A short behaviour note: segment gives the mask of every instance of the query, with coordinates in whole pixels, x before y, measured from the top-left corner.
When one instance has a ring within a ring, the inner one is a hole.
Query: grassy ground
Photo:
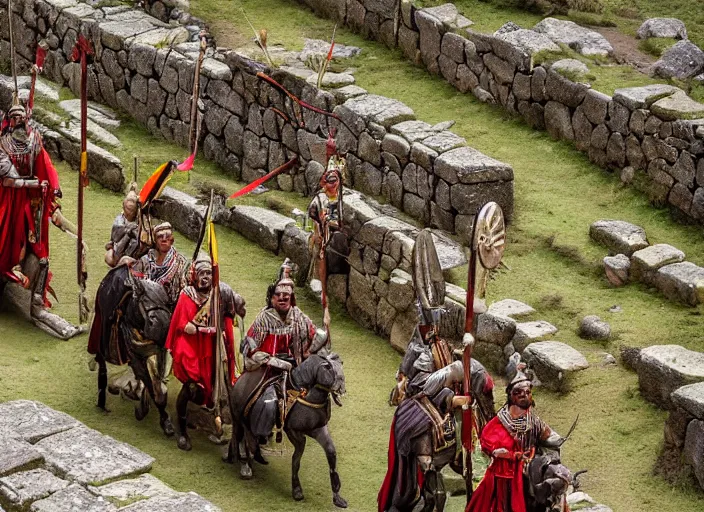
[[[650,474],[662,439],[664,413],[647,404],[638,394],[636,377],[620,367],[600,367],[603,352],[615,353],[620,343],[642,346],[658,343],[676,343],[703,351],[701,307],[697,310],[672,304],[653,291],[637,285],[611,290],[596,269],[606,250],[588,241],[588,225],[598,218],[619,218],[644,226],[652,243],[667,242],[684,250],[690,260],[704,266],[704,240],[701,229],[674,224],[667,211],[654,209],[641,194],[622,187],[616,177],[595,167],[567,144],[554,142],[505,115],[501,110],[483,105],[405,62],[400,55],[338,27],[338,41],[364,47],[363,55],[355,61],[357,82],[372,92],[398,98],[414,108],[419,118],[432,123],[455,118],[455,132],[467,138],[470,145],[513,165],[516,176],[516,211],[505,259],[511,270],[498,273],[489,287],[489,301],[510,297],[525,301],[539,310],[536,316],[560,327],[558,338],[580,349],[594,365],[579,378],[572,394],[562,397],[540,390],[536,394],[540,415],[559,431],[566,432],[577,410],[584,411],[572,441],[565,448],[564,459],[572,469],[590,469],[583,482],[586,491],[618,512],[664,512],[700,509],[704,504],[703,496],[686,481],[675,489]],[[304,459],[302,474],[307,500],[298,506],[289,499],[289,458],[276,459],[266,468],[258,468],[256,481],[243,483],[237,479],[235,469],[221,464],[216,448],[197,436],[193,452],[185,454],[160,435],[154,413],[145,423],[135,423],[130,405],[112,396],[113,413],[106,417],[93,408],[96,375],[86,370],[85,337],[66,343],[55,342],[3,311],[0,315],[0,381],[0,399],[36,398],[78,417],[90,426],[136,445],[157,458],[154,474],[180,490],[196,490],[226,510],[325,510],[332,509],[322,450],[314,446]],[[336,410],[331,424],[338,444],[343,491],[353,510],[371,510],[385,467],[386,441],[392,411],[384,404],[399,358],[384,341],[361,329],[337,310],[332,318],[336,348],[345,360],[349,395],[342,410]],[[223,277],[249,300],[251,316],[262,303],[265,287],[277,270],[277,260],[233,233],[221,233]],[[303,37],[329,37],[333,23],[319,19],[296,3],[288,0],[248,1],[243,2],[255,27],[268,29],[270,44],[277,42],[300,49]],[[120,198],[93,185],[87,196],[88,219],[86,236],[91,250],[89,291],[93,293],[103,272],[102,245],[108,238],[111,221],[119,208]],[[123,161],[129,167],[135,152],[143,157],[142,176],[168,158],[183,157],[183,151],[154,140],[142,129],[127,123],[118,134],[124,142]],[[52,266],[61,300],[56,310],[75,319],[76,301],[71,244],[59,234],[53,234]],[[248,29],[234,3],[194,0],[192,6],[195,15],[219,21],[215,36],[248,39]],[[574,331],[583,314],[598,314],[609,321],[616,334],[614,341],[601,346],[579,340]],[[61,166],[66,212],[75,218],[75,174]],[[279,195],[287,208],[302,201],[294,195],[271,193],[253,199],[260,202]],[[204,176],[219,176],[216,168],[199,162],[196,172]],[[315,303],[304,299],[303,308],[319,319],[320,311]],[[185,174],[172,180],[177,187],[189,189]],[[179,237],[176,244],[187,252],[192,245]],[[617,303],[623,312],[611,315],[605,310]],[[461,499],[453,501],[449,510],[462,510]]]

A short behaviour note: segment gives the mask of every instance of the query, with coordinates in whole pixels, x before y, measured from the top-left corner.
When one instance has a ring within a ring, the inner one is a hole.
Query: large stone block
[[[10,430],[0,430],[0,476],[4,476],[18,471],[31,469],[40,465],[43,461],[43,455],[30,444],[18,437],[19,435]]]
[[[695,306],[704,302],[704,268],[698,266],[690,262],[681,262],[664,266],[659,269],[653,279],[655,286],[667,297],[671,300],[679,301],[691,306]]]
[[[571,116],[569,108],[561,103],[554,101],[548,101],[545,107],[544,116],[546,129],[553,139],[558,140],[574,140],[574,133],[571,120]]]
[[[476,329],[476,335],[477,341],[494,344],[503,347],[510,343],[516,332],[516,321],[508,316],[499,315],[488,312],[479,316]]]
[[[665,84],[650,84],[650,85],[626,88],[616,89],[613,96],[613,100],[622,104],[632,110],[649,108],[655,102],[676,92],[682,90],[677,87]]]
[[[527,346],[523,352],[523,357],[535,372],[537,377],[545,387],[559,391],[568,391],[576,373],[590,367],[585,357],[575,349],[564,343],[557,341],[543,341],[533,343]]]
[[[81,486],[76,484],[73,484],[65,488],[54,493],[50,496],[33,503],[30,510],[32,512],[76,512],[80,511],[93,512],[117,512],[117,507],[102,497],[90,493]]]
[[[581,104],[584,99],[589,88],[588,84],[578,83],[574,82],[556,72],[551,68],[547,74],[545,86],[548,99],[550,99],[568,107],[575,108]]]
[[[683,386],[672,392],[671,396],[671,400],[673,404],[695,418],[704,419],[704,381]]]
[[[364,96],[353,98],[346,101],[343,106],[353,113],[367,121],[371,121],[379,124],[387,128],[403,121],[415,119],[415,114],[409,107],[397,100],[381,96],[368,94]],[[355,133],[348,123],[345,124]]]
[[[221,512],[220,508],[214,505],[195,493],[188,493],[173,497],[161,496],[143,500],[129,506],[120,509],[121,511],[132,512]]]
[[[207,206],[198,203],[197,199],[183,192],[177,190],[170,187],[166,187],[161,196],[161,200],[155,207],[155,212],[156,217],[170,222],[174,228],[191,240],[197,240],[200,233],[201,227]]]
[[[686,385],[704,381],[704,354],[690,350],[678,345],[654,345],[641,350],[638,358],[634,366],[638,374],[639,385],[642,397],[666,409],[674,409],[671,394],[677,389]]]
[[[489,157],[477,150],[469,147],[461,147],[446,152],[435,159],[434,171],[436,175],[452,185],[457,183],[472,184],[487,182],[508,181],[513,180],[513,169],[509,165]]]
[[[699,483],[700,487],[704,488],[704,421],[700,420],[692,420],[687,427],[683,455],[684,461],[688,464],[692,466],[695,475]]]
[[[287,227],[295,224],[295,220],[265,208],[250,206],[238,206],[235,208],[231,209],[227,218],[223,218],[221,223],[237,231],[253,242],[257,243],[262,247],[273,252],[278,253],[283,235]]]
[[[589,233],[591,238],[596,242],[607,247],[611,255],[620,254],[624,254],[630,257],[635,251],[647,247],[649,244],[647,240],[645,230],[640,227],[624,221],[612,220],[600,220],[591,224]]]
[[[558,332],[558,328],[546,321],[539,320],[541,321],[522,322],[516,324],[516,330],[511,342],[517,352],[522,352],[530,343],[547,338]]]
[[[488,53],[484,55],[483,59],[486,66],[491,72],[494,77],[499,83],[506,84],[512,84],[514,79],[515,70],[515,66],[491,53]]]
[[[14,509],[22,510],[28,508],[32,502],[46,497],[68,486],[69,482],[54,475],[50,472],[44,469],[35,469],[27,471],[19,472],[0,478],[0,499]]]
[[[438,59],[441,52],[441,47],[442,37],[445,30],[441,21],[423,10],[418,10],[415,14],[415,22],[419,30],[420,38],[420,44],[419,44],[422,60],[429,72],[436,74],[439,72]]]
[[[633,279],[651,282],[656,271],[663,266],[683,261],[685,257],[684,252],[668,244],[656,244],[637,251],[633,253],[631,260],[631,275]]]

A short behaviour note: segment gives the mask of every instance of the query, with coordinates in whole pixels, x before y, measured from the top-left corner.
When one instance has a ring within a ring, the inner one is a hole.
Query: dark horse
[[[292,370],[286,386],[290,387],[290,404],[282,427],[295,449],[292,459],[292,495],[295,500],[302,501],[304,497],[298,474],[307,436],[316,440],[325,452],[329,466],[334,506],[347,508],[347,502],[340,495],[341,482],[336,468],[337,462],[336,450],[327,426],[331,415],[331,397],[340,406],[339,396],[345,393],[345,382],[341,359],[336,354],[324,355],[324,350],[310,356],[297,367]],[[251,463],[252,459],[265,463],[259,451],[258,443],[264,441],[273,430],[279,417],[279,406],[276,387],[281,390],[281,377],[273,374],[267,366],[254,371],[246,372],[239,378],[231,392],[231,403],[233,419],[233,434],[225,461],[232,463],[236,454],[241,463],[241,477],[247,479],[252,477]]]
[[[146,390],[142,395],[140,404],[135,410],[135,415],[139,421],[148,413],[150,399],[154,401],[159,411],[161,428],[168,437],[175,433],[166,409],[167,401],[167,391],[165,380],[171,370],[171,358],[164,346],[168,332],[172,311],[168,305],[168,297],[162,286],[152,281],[137,279],[132,276],[128,266],[123,265],[110,270],[102,281],[96,294],[95,315],[90,334],[88,352],[95,355],[99,366],[98,381],[98,407],[106,411],[107,363],[118,365],[128,364],[132,369],[136,378],[143,383]]]
[[[380,511],[403,512],[414,510],[420,499],[423,500],[422,512],[444,511],[446,496],[441,470],[449,464],[455,472],[462,474],[461,460],[458,456],[456,421],[449,407],[451,390],[446,387],[429,397],[424,392],[403,400],[397,409],[392,423],[389,446],[389,468],[378,498]],[[476,404],[476,423],[480,434],[486,423],[494,416],[493,381],[487,371],[478,361],[472,360],[472,372],[471,385]],[[447,370],[441,369],[430,376],[435,374]]]

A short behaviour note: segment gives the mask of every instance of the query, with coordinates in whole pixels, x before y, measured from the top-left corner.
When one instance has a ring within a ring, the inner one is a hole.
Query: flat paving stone
[[[85,484],[99,484],[149,471],[154,461],[153,457],[127,444],[116,440],[97,431],[81,426],[45,439],[37,443],[37,448],[43,453],[47,463],[69,479]]]
[[[144,474],[134,479],[121,480],[105,485],[97,487],[93,486],[88,487],[89,491],[95,495],[103,497],[120,506],[125,506],[140,500],[156,497],[171,497],[178,496],[182,494],[172,489],[155,477],[149,474]]]
[[[39,500],[70,485],[68,481],[61,479],[45,469],[35,469],[28,471],[20,472],[1,478],[0,479],[0,496],[3,502],[10,505],[11,508],[25,508],[34,501]]]
[[[43,463],[43,455],[29,443],[21,439],[4,435],[0,431],[0,477],[24,469],[29,469]]]
[[[92,102],[88,102],[87,117],[105,129],[116,129],[120,127],[120,122],[116,112],[109,108]],[[81,99],[71,99],[59,102],[59,106],[69,114],[72,118],[80,120],[81,116]]]
[[[0,404],[0,432],[7,430],[13,431],[21,438],[31,443],[35,443],[43,438],[74,428],[82,424],[67,414],[54,410],[39,402],[27,400],[17,400]]]
[[[667,121],[672,121],[680,119],[689,120],[704,118],[704,104],[698,102],[691,98],[683,91],[679,91],[665,98],[659,100],[652,104],[651,111],[660,118]]]
[[[700,419],[704,419],[704,382],[699,382],[681,387],[672,392],[671,397],[673,403],[686,411],[693,416]]]
[[[47,498],[34,502],[30,508],[30,512],[109,512],[118,511],[117,507],[103,498],[92,494],[80,485],[73,484],[63,489],[58,491]]]
[[[631,258],[631,274],[634,278],[648,281],[656,270],[666,265],[682,262],[685,258],[684,252],[668,244],[655,244],[634,252]]]
[[[527,316],[535,313],[535,309],[524,303],[514,299],[503,299],[503,300],[493,303],[489,306],[488,311],[493,314],[511,317],[518,317]]]
[[[671,397],[672,392],[686,385],[704,381],[704,353],[693,351],[678,345],[655,345],[641,349],[639,357],[635,365],[638,377],[641,394],[644,398],[666,409],[672,409],[673,403]]]
[[[175,497],[157,497],[141,501],[129,506],[125,507],[119,510],[126,512],[220,512],[221,509],[193,492],[184,495]]]
[[[512,340],[512,342],[516,351],[521,352],[532,342],[552,335],[558,332],[558,328],[546,321],[541,320],[537,321],[516,323],[516,331]]]

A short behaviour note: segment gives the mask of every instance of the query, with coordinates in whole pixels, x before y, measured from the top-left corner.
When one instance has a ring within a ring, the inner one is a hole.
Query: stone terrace
[[[148,473],[154,461],[152,457],[129,445],[90,429],[70,416],[34,401],[19,400],[0,404],[0,510],[42,512],[110,512],[120,510],[128,511],[219,512],[219,508],[196,494],[176,492]]]

